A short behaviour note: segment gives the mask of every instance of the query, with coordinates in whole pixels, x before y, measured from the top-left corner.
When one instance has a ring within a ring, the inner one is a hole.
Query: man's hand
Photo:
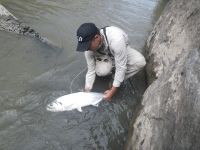
[[[104,92],[104,96],[103,99],[107,101],[111,101],[112,96],[113,97],[117,90],[117,89],[118,88],[113,86],[112,88]]]

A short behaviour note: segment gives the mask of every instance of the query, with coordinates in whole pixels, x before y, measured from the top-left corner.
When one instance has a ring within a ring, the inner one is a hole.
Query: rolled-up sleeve
[[[114,56],[115,60],[115,67],[116,67],[114,79],[113,84],[114,87],[119,87],[123,81],[124,80],[127,67],[126,64],[127,66],[127,45],[124,39],[125,38],[119,38],[116,40],[112,41],[111,46],[111,48],[113,51]]]
[[[90,89],[90,91],[93,87],[93,86],[95,79],[96,76],[95,71],[95,62],[94,53],[90,51],[85,51],[84,54],[85,52],[85,56],[87,64],[88,72],[87,70],[85,81],[85,88]]]

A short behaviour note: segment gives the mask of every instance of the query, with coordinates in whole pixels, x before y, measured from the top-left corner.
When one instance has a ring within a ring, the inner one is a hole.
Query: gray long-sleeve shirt
[[[106,28],[106,34],[108,42],[108,44],[105,39],[106,39],[102,29],[101,28],[100,33],[104,38],[104,43],[107,48],[109,44],[110,51],[114,58],[115,65],[116,71],[115,69],[115,74],[113,84],[114,87],[119,87],[121,83],[124,79],[126,70],[127,68],[127,54],[128,38],[127,34],[121,29],[117,27],[111,26]],[[96,75],[95,70],[95,55],[97,55],[97,52],[89,51],[85,51],[85,56],[88,68],[88,70],[86,76],[85,84],[85,88],[90,89],[92,89]]]

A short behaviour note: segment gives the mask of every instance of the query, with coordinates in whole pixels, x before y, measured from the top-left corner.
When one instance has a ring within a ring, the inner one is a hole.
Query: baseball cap
[[[82,52],[87,51],[90,45],[90,43],[93,37],[98,33],[99,33],[99,30],[94,23],[85,23],[83,24],[78,28],[77,33],[78,44],[77,47],[77,51]]]

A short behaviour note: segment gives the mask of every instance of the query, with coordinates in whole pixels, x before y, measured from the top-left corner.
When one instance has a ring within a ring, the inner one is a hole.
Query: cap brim
[[[89,41],[87,42],[78,43],[77,48],[76,50],[80,52],[83,52],[88,50],[89,48],[90,42]]]

